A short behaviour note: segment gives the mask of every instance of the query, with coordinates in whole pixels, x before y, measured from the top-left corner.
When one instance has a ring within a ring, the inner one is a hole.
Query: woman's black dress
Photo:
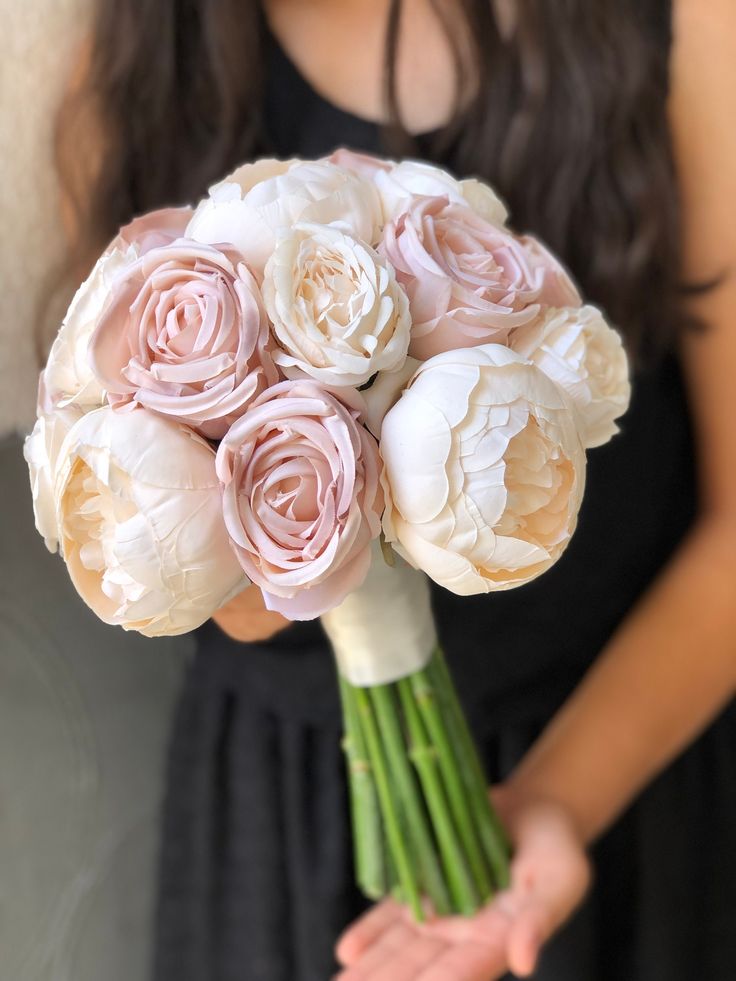
[[[326,981],[333,973],[332,949],[337,933],[366,906],[353,884],[339,705],[333,663],[318,623],[297,624],[268,644],[234,644],[211,623],[199,630],[198,652],[188,672],[173,732],[164,818],[154,981]],[[465,599],[437,589],[433,597],[443,643],[492,778],[508,774],[676,548],[694,518],[695,500],[691,431],[680,374],[673,356],[635,380],[634,400],[618,438],[590,454],[588,486],[579,527],[565,556],[549,573],[522,589]],[[736,968],[736,712],[731,708],[673,765],[651,785],[595,849],[596,885],[583,909],[549,947],[535,977],[543,981],[734,981]],[[340,145],[381,152],[378,127],[331,106],[312,89],[270,37],[266,116],[277,155],[317,157]]]

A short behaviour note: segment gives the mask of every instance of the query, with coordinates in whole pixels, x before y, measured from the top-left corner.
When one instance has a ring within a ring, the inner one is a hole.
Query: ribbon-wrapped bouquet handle
[[[365,581],[336,607],[322,615],[321,621],[333,648],[340,675],[353,686],[366,687],[394,682],[426,667],[438,642],[432,613],[430,587],[428,578],[375,539],[371,551],[371,562]],[[380,643],[377,643],[376,624],[381,626]]]

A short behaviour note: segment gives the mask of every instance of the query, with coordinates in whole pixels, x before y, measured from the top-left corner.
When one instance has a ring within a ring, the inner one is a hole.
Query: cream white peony
[[[457,180],[444,170],[423,162],[410,160],[400,162],[388,170],[377,170],[373,179],[380,194],[386,222],[394,220],[405,211],[415,196],[447,197],[449,203],[468,205],[480,217],[491,224],[501,226],[505,224],[508,214],[506,207],[490,187],[474,178]]]
[[[574,532],[585,481],[585,456],[566,395],[540,369],[506,347],[491,344],[441,354],[424,363],[382,423],[380,448],[384,463],[384,488],[387,500],[383,526],[387,538],[410,563],[453,592],[464,595],[511,588],[535,578],[559,558]]]
[[[416,196],[447,197],[450,203],[468,205],[483,219],[495,225],[504,225],[508,217],[507,209],[495,192],[486,184],[474,178],[457,180],[446,171],[423,161],[409,160],[398,162],[343,149],[339,149],[329,157],[332,162],[374,182],[380,193],[386,223],[393,220],[403,213]]]
[[[372,183],[326,160],[307,162],[295,161],[264,161],[240,168],[210,190],[209,196],[199,204],[187,228],[186,236],[210,244],[231,243],[242,253],[257,275],[261,274],[281,232],[291,228],[298,220],[324,224],[337,223],[349,233],[372,244],[378,241],[382,222],[382,211],[379,195]]]
[[[77,291],[52,346],[43,375],[39,403],[42,410],[49,410],[56,406],[75,406],[82,412],[102,406],[106,394],[88,362],[89,341],[110,298],[112,284],[118,276],[134,262],[138,255],[134,246],[112,247],[101,256],[88,277]]]
[[[50,552],[56,552],[58,545],[58,531],[54,493],[54,476],[60,449],[69,431],[82,414],[75,405],[61,407],[52,412],[39,414],[32,432],[24,441],[23,453],[28,466],[32,495],[35,525]]]
[[[398,400],[402,393],[422,363],[418,360],[408,356],[399,369],[389,372],[381,372],[375,379],[372,385],[361,392],[366,407],[365,416],[365,426],[379,440],[384,417]]]
[[[108,299],[111,280],[132,261],[125,250],[114,248],[100,258],[88,278],[78,289],[52,346],[46,366],[40,377],[38,396],[37,419],[31,434],[25,440],[23,451],[29,470],[35,525],[50,552],[56,552],[59,538],[53,489],[56,464],[61,446],[70,429],[82,415],[104,405],[106,394],[87,361],[89,342]]]
[[[195,628],[248,583],[231,549],[223,520],[213,449],[186,427],[142,409],[118,413],[106,405],[81,417],[70,429],[59,451],[53,490],[62,553],[77,591],[102,621],[153,636],[181,634]]]
[[[408,300],[388,263],[369,246],[347,234],[339,227],[298,223],[292,231],[281,237],[266,266],[262,289],[265,305],[272,323],[272,331],[280,346],[273,354],[273,359],[290,378],[304,373],[328,385],[361,386],[379,371],[392,371],[403,365],[409,344],[411,324]]]
[[[615,420],[625,413],[629,405],[631,390],[627,357],[619,334],[608,325],[600,311],[590,305],[580,308],[547,309],[539,319],[512,332],[509,341],[511,347],[533,362],[568,393],[576,411],[581,438],[586,449],[596,447],[608,442],[619,430]]]

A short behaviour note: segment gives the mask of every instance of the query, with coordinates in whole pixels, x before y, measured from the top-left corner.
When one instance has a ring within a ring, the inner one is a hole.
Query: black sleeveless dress
[[[162,845],[154,981],[327,981],[334,971],[332,948],[339,931],[367,906],[353,885],[350,834],[340,742],[341,722],[333,662],[318,623],[297,624],[267,644],[243,645],[231,641],[211,622],[198,632],[198,651],[186,678],[171,743]],[[483,597],[461,598],[437,588],[434,599],[440,633],[491,777],[497,781],[510,772],[676,548],[694,518],[696,503],[691,431],[681,376],[674,356],[667,356],[635,381],[633,403],[618,438],[590,454],[587,490],[579,527],[566,554],[550,572],[525,588]],[[734,981],[736,968],[736,712],[731,708],[673,765],[651,785],[594,850],[597,883],[584,907],[549,947],[535,976],[540,981]],[[266,116],[277,155],[317,157],[340,145],[381,153],[379,128],[324,101],[268,35],[270,65]]]

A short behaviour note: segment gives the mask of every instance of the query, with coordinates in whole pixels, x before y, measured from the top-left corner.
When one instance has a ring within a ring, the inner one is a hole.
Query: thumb
[[[535,970],[541,948],[548,936],[549,932],[546,915],[538,905],[530,905],[519,912],[512,923],[509,931],[507,943],[507,958],[510,971],[519,978],[530,977]]]

